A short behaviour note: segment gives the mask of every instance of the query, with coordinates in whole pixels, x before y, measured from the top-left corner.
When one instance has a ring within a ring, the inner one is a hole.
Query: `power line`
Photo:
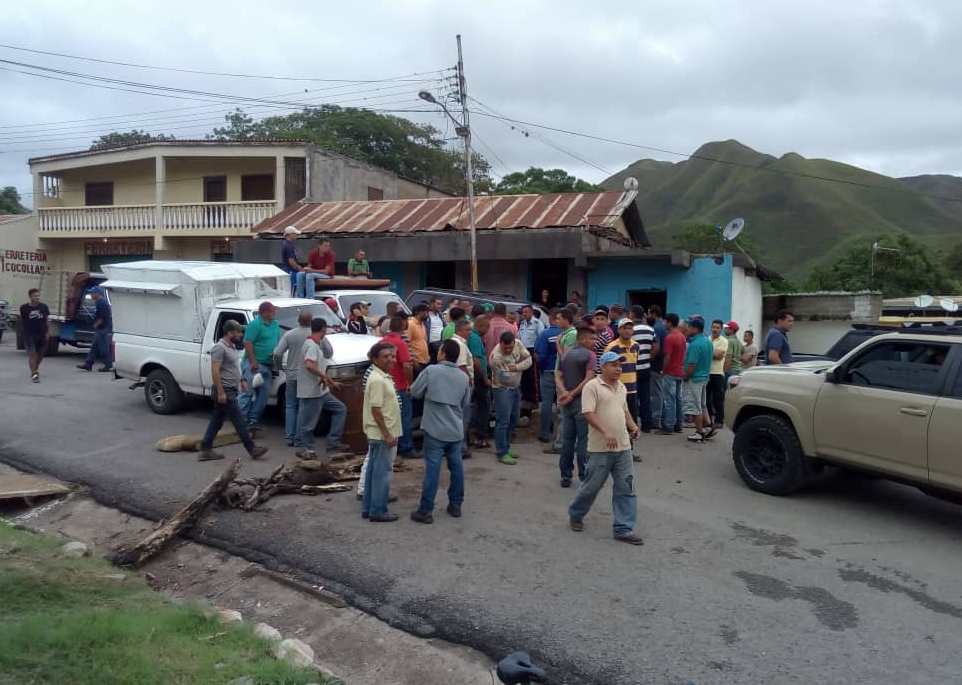
[[[314,77],[299,77],[268,75],[256,75],[240,73],[220,72],[174,67],[151,65],[75,55],[6,44],[0,44],[0,48],[4,48],[17,51],[53,56],[96,63],[113,65],[134,68],[213,76],[269,80],[325,82],[376,83],[382,81],[378,79],[366,80],[318,78]],[[414,73],[412,76],[418,76],[435,72],[435,71]],[[454,67],[448,67],[442,71],[452,71]]]

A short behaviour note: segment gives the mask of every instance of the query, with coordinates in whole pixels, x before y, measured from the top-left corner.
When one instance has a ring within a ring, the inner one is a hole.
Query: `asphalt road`
[[[690,445],[678,437],[645,436],[644,463],[636,466],[640,531],[647,543],[640,549],[611,541],[609,490],[604,491],[580,535],[567,529],[566,508],[574,491],[559,489],[554,457],[541,454],[539,442],[525,441],[519,466],[505,467],[483,452],[467,463],[467,497],[462,520],[451,519],[440,509],[432,526],[417,525],[406,518],[419,496],[420,463],[396,477],[398,524],[371,524],[361,520],[353,495],[276,498],[267,512],[216,512],[198,533],[199,539],[278,567],[292,566],[317,576],[356,605],[413,632],[472,645],[496,657],[523,647],[546,665],[555,683],[956,683],[962,646],[961,509],[897,484],[830,474],[819,487],[786,499],[752,493],[740,483],[730,463],[728,435],[707,446]],[[70,354],[44,361],[42,384],[30,384],[25,359],[6,339],[0,345],[0,459],[89,485],[100,500],[155,517],[169,514],[223,468],[219,463],[198,463],[187,453],[163,454],[152,449],[157,438],[203,430],[206,411],[203,404],[180,416],[160,417],[147,411],[142,394],[107,374],[85,374],[73,368],[78,359]],[[246,472],[264,474],[290,455],[276,427],[267,461],[243,466]],[[225,448],[240,457],[242,447]]]

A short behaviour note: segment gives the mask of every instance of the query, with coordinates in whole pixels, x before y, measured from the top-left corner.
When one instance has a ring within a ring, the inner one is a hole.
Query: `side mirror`
[[[838,383],[838,373],[837,369],[833,369],[826,372],[825,377],[825,382],[830,383]]]

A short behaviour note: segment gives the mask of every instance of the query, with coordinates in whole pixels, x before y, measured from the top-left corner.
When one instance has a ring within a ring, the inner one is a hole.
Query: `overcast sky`
[[[274,1],[127,3],[30,1],[5,5],[0,43],[112,60],[200,70],[324,79],[382,79],[443,69],[456,63],[455,33],[462,33],[469,94],[505,116],[686,153],[707,141],[734,138],[762,152],[833,158],[894,176],[962,171],[962,3],[952,0],[748,2],[709,0],[621,2],[543,1],[310,3]],[[31,191],[27,157],[85,148],[103,131],[136,128],[202,138],[232,106],[107,90],[0,70],[0,184]],[[0,58],[127,80],[244,96],[275,96],[287,101],[335,102],[388,109],[422,108],[415,91],[438,84],[397,81],[358,85],[202,76],[97,64],[0,48]],[[531,166],[562,167],[593,182],[643,156],[679,161],[671,155],[552,133],[527,136],[493,119],[475,115],[472,122],[480,151],[490,159],[497,175]],[[405,115],[445,127],[444,117],[434,113]],[[551,146],[565,148],[589,164]]]

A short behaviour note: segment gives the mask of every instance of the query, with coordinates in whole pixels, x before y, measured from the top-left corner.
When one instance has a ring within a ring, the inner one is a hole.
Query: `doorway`
[[[642,290],[631,290],[627,291],[627,305],[630,307],[635,305],[639,305],[647,309],[654,305],[658,305],[664,314],[667,310],[667,291],[658,289],[646,289]]]
[[[529,286],[529,300],[540,304],[542,290],[549,290],[549,306],[562,306],[566,303],[568,298],[567,283],[568,259],[531,259],[528,264],[530,277]]]

